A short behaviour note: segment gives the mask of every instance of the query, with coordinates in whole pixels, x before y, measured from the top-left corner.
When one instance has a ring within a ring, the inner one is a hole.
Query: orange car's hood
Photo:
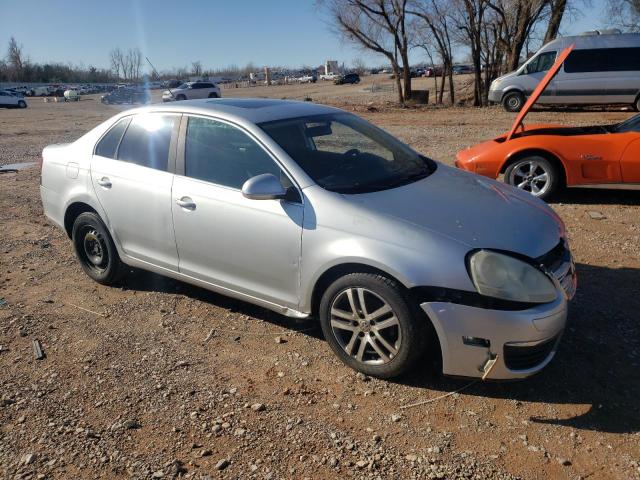
[[[568,56],[576,45],[574,43],[561,52],[556,61],[534,90],[517,116],[510,131],[507,135],[506,140],[510,140],[518,129],[522,123],[524,118],[527,114],[556,74]]]

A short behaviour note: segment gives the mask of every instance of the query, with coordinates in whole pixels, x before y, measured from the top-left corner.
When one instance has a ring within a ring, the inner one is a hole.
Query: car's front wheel
[[[364,273],[352,273],[337,279],[325,291],[320,303],[319,313],[321,325],[325,338],[336,355],[347,365],[356,370],[369,375],[381,378],[390,378],[398,376],[413,367],[422,356],[429,339],[429,331],[425,319],[412,305],[402,287],[395,281],[378,274]]]
[[[534,196],[543,199],[547,199],[557,192],[561,185],[561,175],[556,166],[545,157],[538,155],[531,155],[519,159],[511,164],[506,170],[504,176],[504,181],[510,185],[528,192]]]
[[[26,102],[22,100],[21,99],[18,103],[18,107],[21,108],[26,108],[27,106]]]
[[[219,97],[217,93],[213,92],[208,95],[208,98],[217,98]]]
[[[176,100],[180,101],[185,100],[186,100],[186,96],[182,94],[179,94],[176,98]]]
[[[114,243],[106,227],[97,214],[92,212],[86,212],[79,215],[74,222],[72,232],[72,239],[76,255],[83,269],[87,275],[97,282],[106,285],[110,285],[118,281],[124,273],[124,266],[120,259]]]
[[[504,95],[502,103],[505,110],[509,112],[519,112],[522,108],[525,102],[525,97],[521,92],[517,91],[513,91]]]

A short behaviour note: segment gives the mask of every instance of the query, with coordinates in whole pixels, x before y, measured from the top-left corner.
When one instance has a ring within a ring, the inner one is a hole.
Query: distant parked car
[[[24,98],[18,96],[11,92],[4,90],[0,90],[0,107],[11,108],[26,108],[27,104]]]
[[[296,79],[299,83],[314,83],[318,80],[317,79],[316,75],[310,74],[306,74],[301,76]]]
[[[164,91],[162,97],[163,102],[197,99],[208,98],[221,98],[221,93],[220,88],[212,82],[200,81],[202,82],[186,82],[176,88],[170,88]]]
[[[324,74],[320,75],[320,80],[327,81],[335,81],[340,75],[336,73],[327,73],[329,74]]]
[[[457,65],[452,67],[452,69],[453,73],[457,75],[462,74],[468,74],[473,73],[473,68],[467,65]]]
[[[428,77],[441,76],[443,71],[442,67],[441,67],[433,66],[435,67],[430,67],[426,68],[423,74],[424,77]]]
[[[356,73],[350,73],[339,77],[334,80],[334,84],[338,85],[343,84],[358,84],[360,81],[360,76]]]
[[[150,103],[151,99],[149,92],[145,89],[137,89],[125,87],[117,89],[101,97],[101,102],[105,104],[143,104]]]

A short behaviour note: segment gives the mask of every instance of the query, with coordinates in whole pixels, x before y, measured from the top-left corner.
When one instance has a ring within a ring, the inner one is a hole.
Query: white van
[[[611,31],[595,31],[576,36],[562,37],[547,43],[530,59],[515,71],[498,78],[491,83],[488,101],[502,104],[506,110],[512,112],[519,111],[532,91],[555,61],[556,55],[571,44],[575,44],[575,48],[540,97],[537,103],[566,105],[573,104],[628,104],[640,111],[640,33],[610,33]]]

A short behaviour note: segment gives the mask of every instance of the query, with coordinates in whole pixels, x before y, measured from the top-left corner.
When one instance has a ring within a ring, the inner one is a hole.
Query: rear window
[[[126,131],[118,149],[118,159],[146,167],[162,170],[167,170],[170,146],[174,126],[178,117],[174,115],[165,115],[153,114],[139,114],[134,117]]]
[[[614,71],[640,71],[640,48],[607,48],[605,49],[573,50],[565,62],[564,68],[567,73],[595,72]]]
[[[97,145],[95,150],[95,154],[104,157],[114,159],[116,158],[116,151],[121,138],[130,120],[130,116],[122,119],[105,134]]]

